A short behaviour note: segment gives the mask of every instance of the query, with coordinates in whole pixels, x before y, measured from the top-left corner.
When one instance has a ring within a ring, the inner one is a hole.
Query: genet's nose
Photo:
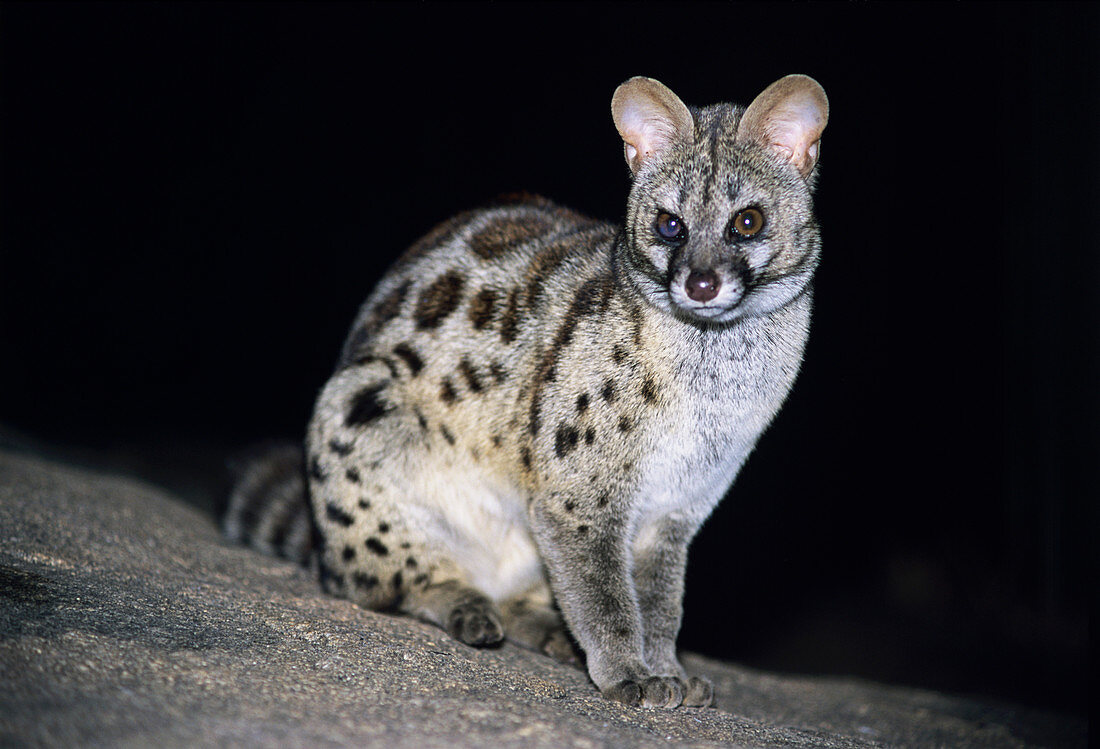
[[[688,297],[693,301],[705,303],[715,298],[719,292],[721,283],[716,273],[710,270],[700,272],[692,270],[685,282],[685,290]]]

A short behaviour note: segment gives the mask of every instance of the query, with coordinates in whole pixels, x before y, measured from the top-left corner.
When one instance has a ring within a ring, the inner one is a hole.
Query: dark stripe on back
[[[536,376],[529,414],[528,432],[534,437],[539,431],[539,413],[541,406],[541,390],[543,385],[554,378],[555,368],[561,353],[572,341],[575,329],[582,317],[604,312],[607,308],[613,289],[613,278],[608,274],[602,274],[587,280],[579,287],[551,345],[543,355]]]
[[[506,343],[511,343],[516,339],[520,320],[519,309],[519,294],[518,290],[512,290],[509,295],[507,303],[501,319],[500,328],[500,333],[502,340]]]
[[[497,302],[500,296],[499,292],[493,289],[483,289],[471,300],[469,312],[470,321],[475,329],[480,330],[491,326],[494,320]]]
[[[417,352],[407,343],[400,343],[393,349],[393,353],[405,362],[409,369],[412,376],[418,375],[424,365],[423,361]]]
[[[474,254],[484,260],[492,260],[512,252],[526,243],[544,234],[554,226],[546,214],[520,210],[496,216],[470,237],[468,243]]]
[[[439,277],[420,293],[414,312],[418,328],[423,329],[432,329],[438,327],[460,304],[462,291],[465,284],[465,277],[459,273],[452,270]]]

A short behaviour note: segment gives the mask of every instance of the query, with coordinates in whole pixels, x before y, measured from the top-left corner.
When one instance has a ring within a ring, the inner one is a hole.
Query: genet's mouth
[[[700,305],[696,303],[689,302],[687,303],[677,303],[677,307],[683,311],[693,316],[706,319],[713,319],[721,316],[733,307],[729,305]]]

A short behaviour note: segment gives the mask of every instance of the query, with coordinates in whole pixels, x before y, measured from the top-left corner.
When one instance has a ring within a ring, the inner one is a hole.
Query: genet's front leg
[[[646,661],[657,675],[680,678],[684,685],[684,707],[706,707],[713,701],[713,687],[708,680],[697,677],[688,677],[677,657],[676,642],[682,621],[683,599],[688,545],[696,530],[697,523],[688,522],[673,515],[657,519],[644,526],[635,538],[633,576],[640,606],[644,637],[644,650]]]
[[[530,514],[532,524],[557,602],[574,636],[586,654],[589,675],[605,697],[629,704],[653,707],[675,708],[683,701],[683,690],[681,680],[655,674],[645,661],[644,634],[639,603],[633,582],[631,550],[623,527],[607,515],[600,519],[604,522],[591,522],[580,514],[562,511],[562,498],[555,496],[539,496],[532,502]],[[587,500],[579,498],[568,502],[583,506]]]

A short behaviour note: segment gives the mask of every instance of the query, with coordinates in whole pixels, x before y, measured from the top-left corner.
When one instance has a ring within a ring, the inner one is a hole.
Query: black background
[[[1084,712],[1096,491],[1097,435],[1097,108],[1100,26],[1095,6],[842,4],[280,5],[7,3],[0,7],[0,421],[10,438],[103,465],[125,465],[207,502],[224,453],[265,436],[299,436],[357,306],[390,261],[432,224],[505,191],[532,190],[604,219],[619,220],[629,180],[608,109],[614,86],[634,74],[656,76],[691,104],[748,100],[789,71],[810,73],[826,87],[833,111],[823,144],[817,208],[825,242],[811,343],[793,396],[693,548],[682,646],[746,664],[798,673],[856,674],[890,682],[993,695]]]

